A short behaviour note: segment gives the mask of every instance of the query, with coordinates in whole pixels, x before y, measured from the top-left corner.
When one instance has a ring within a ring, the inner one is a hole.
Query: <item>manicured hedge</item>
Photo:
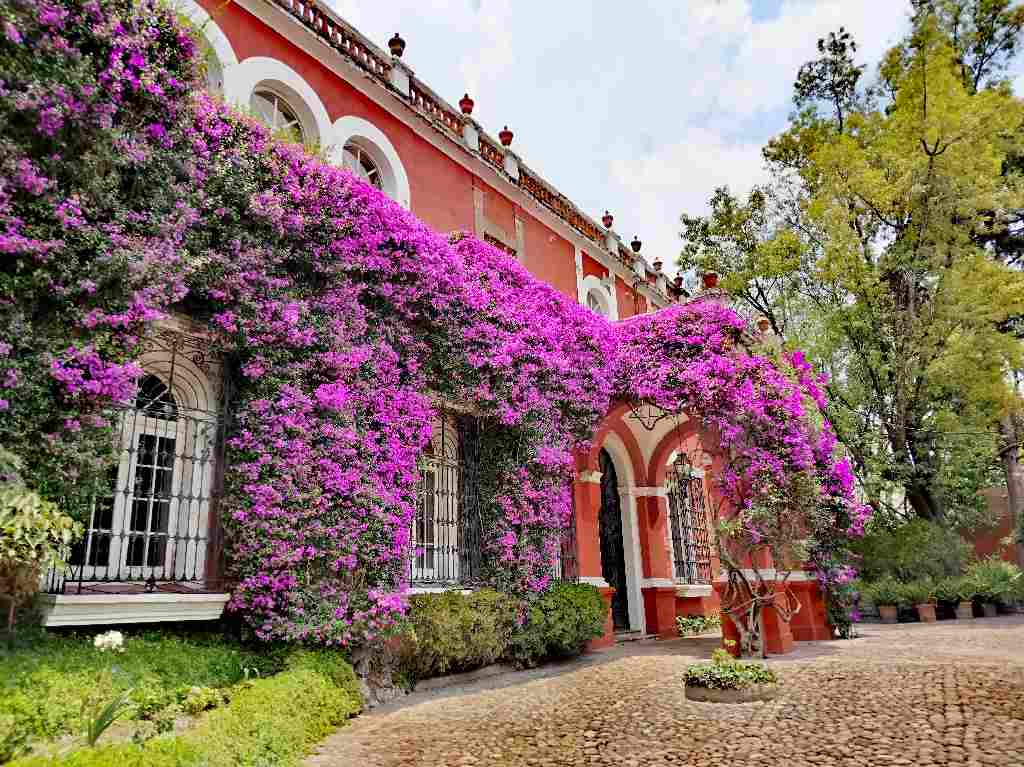
[[[512,597],[490,589],[482,589],[471,593],[451,592],[415,595],[411,598],[406,627],[397,645],[398,670],[410,681],[478,668],[494,662],[504,654],[517,623],[521,604]]]
[[[31,757],[10,762],[11,767],[174,767],[284,767],[299,763],[313,745],[330,733],[342,722],[360,711],[363,703],[352,668],[335,652],[298,652],[287,660],[287,670],[271,677],[242,683],[228,706],[212,711],[194,728],[179,736],[157,737],[143,744],[123,743],[81,749],[61,758]]]
[[[544,660],[572,656],[582,652],[587,641],[603,635],[608,609],[607,605],[596,586],[557,582],[546,592],[530,603],[526,621],[513,636],[505,656],[520,666],[533,666]]]

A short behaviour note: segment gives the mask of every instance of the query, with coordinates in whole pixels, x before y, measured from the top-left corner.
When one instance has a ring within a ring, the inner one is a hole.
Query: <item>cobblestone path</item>
[[[862,636],[854,641],[800,644],[797,654],[769,661],[780,675],[783,693],[773,702],[736,705],[692,703],[685,699],[682,678],[685,667],[696,659],[709,657],[716,639],[628,644],[557,667],[483,680],[457,688],[413,695],[359,718],[324,742],[308,767],[454,766],[459,765],[691,765],[695,767],[826,767],[908,765],[1004,766],[1024,767],[1024,615],[971,621],[862,627]]]

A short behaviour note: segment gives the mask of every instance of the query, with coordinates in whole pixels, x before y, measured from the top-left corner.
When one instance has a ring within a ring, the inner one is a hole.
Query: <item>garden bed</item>
[[[65,764],[85,767],[147,765],[206,765],[295,764],[318,740],[363,707],[356,677],[340,653],[248,648],[216,632],[188,634],[149,631],[127,635],[121,650],[106,651],[94,646],[92,635],[39,633],[21,637],[18,646],[0,656],[0,761],[19,767]],[[125,703],[116,721],[89,748],[85,734],[104,706],[123,697]]]

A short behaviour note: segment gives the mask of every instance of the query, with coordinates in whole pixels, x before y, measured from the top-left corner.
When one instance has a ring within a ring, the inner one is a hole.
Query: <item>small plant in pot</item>
[[[725,703],[738,703],[772,699],[776,696],[778,679],[774,672],[761,663],[739,661],[732,656],[728,649],[718,648],[712,654],[712,662],[692,665],[687,668],[685,676],[685,694],[688,699],[702,702]],[[726,644],[736,644],[731,640],[727,640]]]
[[[905,602],[904,592],[901,584],[892,577],[885,577],[867,586],[867,593],[871,601],[878,607],[882,623],[893,624],[898,622],[898,607]]]
[[[1009,603],[1018,589],[1022,574],[1021,570],[1016,565],[993,556],[976,562],[969,567],[967,577],[973,585],[976,596],[981,602],[985,617],[996,617],[998,606]]]
[[[956,619],[973,619],[973,590],[968,580],[962,577],[950,576],[936,582],[935,591],[936,597],[939,603],[954,611]]]
[[[926,579],[920,579],[903,585],[904,602],[914,606],[921,622],[936,622],[936,589],[933,581]]]

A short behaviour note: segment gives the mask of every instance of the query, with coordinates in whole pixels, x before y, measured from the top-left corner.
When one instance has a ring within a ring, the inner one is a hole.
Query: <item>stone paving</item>
[[[824,767],[911,765],[999,766],[1024,767],[1024,615],[970,621],[862,627],[859,639],[844,642],[800,643],[797,653],[768,661],[781,677],[782,693],[772,702],[731,705],[687,702],[681,678],[688,663],[709,657],[718,640],[712,638],[635,643],[588,655],[573,662],[406,697],[359,718],[329,738],[307,762],[308,767],[560,765],[648,765]]]

